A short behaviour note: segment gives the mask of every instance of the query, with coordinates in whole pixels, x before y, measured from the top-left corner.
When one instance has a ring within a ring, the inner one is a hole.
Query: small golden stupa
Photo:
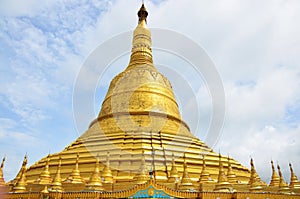
[[[143,3],[138,13],[139,20],[133,34],[131,57],[127,68],[112,80],[98,116],[90,125],[86,132],[62,151],[58,153],[48,155],[28,168],[26,166],[27,160],[26,155],[19,173],[15,179],[5,184],[2,175],[2,165],[0,171],[0,186],[8,187],[10,191],[1,195],[8,198],[27,198],[30,194],[32,198],[142,198],[265,198],[280,198],[283,193],[285,198],[299,198],[299,182],[292,170],[292,182],[289,186],[285,183],[280,172],[280,178],[274,174],[270,186],[261,181],[254,167],[254,162],[251,158],[251,171],[232,158],[216,153],[209,147],[191,133],[187,124],[181,118],[170,81],[155,68],[152,57],[151,42],[151,33],[147,26],[147,19],[148,13]]]

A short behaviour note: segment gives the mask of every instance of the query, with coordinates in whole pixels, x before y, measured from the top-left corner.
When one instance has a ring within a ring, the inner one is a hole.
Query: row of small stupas
[[[202,159],[203,164],[199,178],[195,180],[190,178],[188,172],[188,163],[186,162],[184,156],[184,166],[182,175],[179,173],[173,156],[170,172],[168,174],[169,178],[165,181],[160,181],[161,184],[173,184],[173,188],[184,191],[194,191],[206,189],[206,191],[226,191],[230,192],[247,190],[253,192],[262,191],[290,193],[300,193],[300,184],[293,170],[291,163],[289,165],[291,174],[289,186],[285,181],[282,175],[281,170],[279,165],[277,165],[278,171],[278,175],[274,166],[273,161],[271,161],[272,171],[272,176],[269,185],[262,181],[256,171],[254,165],[252,158],[251,161],[251,172],[248,183],[241,183],[233,171],[229,158],[228,157],[227,169],[226,173],[222,161],[219,161],[219,173],[217,179],[213,179],[207,169],[206,170],[205,158]],[[0,186],[3,188],[8,188],[9,192],[20,193],[31,191],[46,193],[51,192],[55,192],[72,191],[76,185],[76,190],[89,191],[112,191],[118,189],[119,186],[124,187],[123,182],[119,182],[114,179],[109,164],[109,155],[108,153],[105,166],[101,169],[99,158],[95,158],[95,163],[94,172],[90,174],[90,179],[85,179],[80,175],[79,155],[77,155],[73,170],[68,177],[64,178],[61,177],[61,159],[55,174],[50,173],[49,164],[50,160],[48,156],[44,168],[44,170],[40,173],[39,178],[29,184],[26,179],[26,171],[27,157],[25,156],[20,170],[14,180],[7,183],[5,183],[3,175],[3,169],[5,158],[3,158],[0,170]],[[136,175],[130,183],[126,182],[126,186],[128,189],[128,183],[133,186],[137,184],[143,184],[151,179],[155,180],[155,170],[148,170],[146,164],[145,159],[143,154],[140,168]],[[155,164],[150,167],[153,168]]]
[[[48,194],[45,198],[165,198],[245,198],[282,198],[282,193],[289,199],[299,198],[300,185],[290,163],[291,179],[289,186],[284,180],[279,165],[277,175],[272,161],[272,179],[269,185],[263,182],[255,170],[253,161],[251,158],[251,171],[233,158],[216,153],[200,139],[194,136],[187,124],[182,120],[177,102],[170,81],[155,68],[153,61],[151,43],[151,33],[147,26],[147,19],[148,13],[143,4],[138,13],[138,24],[133,33],[132,48],[129,64],[126,69],[113,78],[111,82],[97,118],[91,122],[88,129],[76,140],[59,153],[50,154],[27,168],[27,158],[25,157],[21,168],[15,179],[7,183],[4,182],[2,170],[3,162],[1,168],[0,185],[8,199],[31,198],[35,192],[34,198],[42,198],[37,194]],[[247,195],[232,196],[233,193]],[[254,194],[262,194],[261,197]],[[221,197],[221,193],[226,195]],[[272,193],[270,197],[267,193]]]

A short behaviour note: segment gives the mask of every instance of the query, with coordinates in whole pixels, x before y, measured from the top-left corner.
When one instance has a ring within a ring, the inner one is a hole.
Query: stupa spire
[[[49,154],[46,159],[45,167],[43,172],[40,174],[39,181],[38,179],[39,184],[47,185],[51,183],[52,180],[50,174],[49,167],[49,163],[50,159]]]
[[[238,180],[234,172],[233,171],[231,164],[230,158],[228,155],[228,169],[227,174],[228,182],[231,184],[237,184],[238,182]]]
[[[277,166],[279,177],[279,190],[282,192],[287,192],[289,190],[288,186],[283,177],[280,166],[279,165],[278,163]]]
[[[13,188],[13,192],[15,193],[19,193],[26,192],[27,181],[26,178],[26,171],[27,157],[25,156],[22,166],[21,171],[20,169],[21,174],[20,172],[20,177],[16,182]]]
[[[174,153],[172,153],[172,165],[169,178],[168,177],[168,182],[177,183],[179,179],[178,171],[176,165],[174,155]]]
[[[131,57],[129,65],[126,69],[130,69],[133,67],[137,65],[145,64],[149,64],[153,67],[152,51],[151,46],[151,33],[147,26],[147,19],[148,13],[143,3],[138,13],[139,21],[137,26],[134,31],[133,39],[132,44],[132,50]]]
[[[207,170],[206,165],[205,158],[206,157],[202,156],[202,169],[199,180],[200,183],[213,182],[212,178],[211,178],[210,174]]]
[[[104,183],[113,183],[113,178],[112,173],[110,167],[110,162],[109,157],[110,159],[110,153],[108,152],[107,151],[106,164],[102,172],[102,178]]]
[[[57,169],[56,174],[53,181],[51,185],[51,190],[54,192],[62,192],[62,186],[61,171],[61,157],[59,157],[59,161]]]
[[[216,186],[214,190],[217,191],[223,191],[228,192],[226,191],[231,191],[231,187],[230,182],[229,184],[226,174],[225,176],[225,172],[223,168],[222,158],[220,152],[219,155],[219,168],[218,181]]]
[[[5,157],[3,157],[0,168],[0,186],[4,186],[5,184],[5,182],[3,174],[3,170],[5,159]]]
[[[183,174],[179,188],[181,190],[188,190],[186,191],[193,189],[194,187],[192,181],[189,176],[188,171],[186,159],[186,156],[184,152],[184,158],[183,156],[184,161],[183,168],[184,166],[183,173]]]
[[[79,184],[84,183],[84,179],[81,177],[79,167],[79,153],[77,153],[75,165],[75,167],[72,172],[71,174],[66,181],[66,182],[74,184]]]
[[[250,186],[250,191],[258,191],[262,189],[263,182],[261,180],[257,172],[256,171],[253,160],[251,157],[250,163],[251,167],[251,171],[250,178],[248,183]]]
[[[280,180],[278,175],[275,169],[275,167],[273,162],[271,159],[271,163],[272,173],[271,180],[269,186],[273,187],[276,186],[278,187],[279,186],[279,182]]]
[[[99,156],[97,155],[96,159],[95,168],[93,173],[90,178],[89,182],[87,186],[88,186],[88,189],[93,190],[99,191],[103,190],[102,184],[101,180],[100,171]]]
[[[293,170],[292,165],[293,164],[289,163],[290,171],[291,175],[289,187],[292,188],[300,188],[300,181],[299,183],[298,179]]]
[[[26,169],[27,161],[27,155],[25,154],[22,164],[22,165],[17,175],[14,180],[14,185],[21,177],[24,169],[25,170]]]

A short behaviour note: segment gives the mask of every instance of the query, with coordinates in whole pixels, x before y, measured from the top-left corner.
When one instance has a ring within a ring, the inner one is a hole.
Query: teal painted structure
[[[150,186],[146,189],[137,191],[133,196],[127,198],[130,198],[135,199],[140,198],[163,198],[178,199],[176,198],[175,198],[165,193],[164,191],[155,189],[152,185]]]

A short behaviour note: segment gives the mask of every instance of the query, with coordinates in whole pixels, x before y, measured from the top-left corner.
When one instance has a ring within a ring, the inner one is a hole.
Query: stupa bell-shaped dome
[[[171,85],[168,79],[158,72],[153,63],[151,45],[151,34],[146,24],[147,11],[143,5],[138,13],[139,15],[139,21],[138,25],[134,31],[132,46],[132,52],[130,62],[127,68],[112,80],[108,91],[103,103],[98,119],[103,130],[109,136],[111,130],[112,124],[121,131],[125,132],[136,131],[148,131],[175,134],[179,133],[189,137],[193,137],[189,132],[188,126],[182,121]],[[109,122],[109,128],[105,129],[105,121]]]

